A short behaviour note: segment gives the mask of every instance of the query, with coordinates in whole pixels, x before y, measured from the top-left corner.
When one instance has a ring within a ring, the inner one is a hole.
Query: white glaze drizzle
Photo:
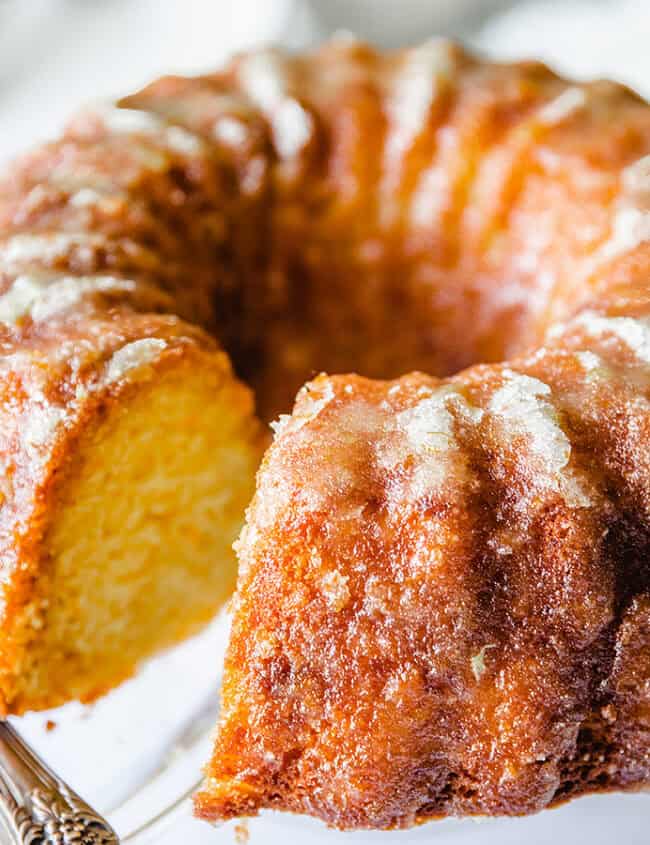
[[[108,363],[104,381],[109,384],[118,381],[130,372],[155,361],[167,347],[167,343],[164,339],[156,338],[143,338],[127,344],[113,354]]]
[[[265,111],[270,111],[282,100],[287,96],[289,86],[286,59],[276,51],[268,49],[251,52],[242,58],[238,68],[238,78],[243,91],[251,100]]]
[[[230,115],[223,115],[216,119],[214,123],[212,132],[214,139],[230,147],[238,147],[243,145],[248,139],[248,130],[244,122]]]
[[[380,207],[383,226],[390,226],[399,211],[392,197],[398,188],[401,177],[400,171],[396,164],[410,148],[427,124],[427,119],[443,85],[452,79],[456,71],[457,62],[452,43],[438,37],[407,51],[390,87],[386,105],[389,127],[384,155],[387,161],[384,171],[386,175],[381,186],[382,200]],[[437,196],[435,183],[440,176],[434,171],[426,171],[412,201],[412,217],[417,222],[430,222],[432,218],[431,209],[432,196]]]
[[[636,206],[621,204],[614,214],[611,235],[596,253],[593,264],[595,268],[605,262],[631,251],[641,245],[650,241],[650,212]]]
[[[16,278],[11,288],[0,297],[0,321],[11,324],[15,324],[28,316],[35,321],[41,321],[78,304],[87,294],[95,292],[106,293],[129,293],[135,290],[136,285],[135,281],[109,276],[50,276],[44,275],[22,275]]]
[[[10,289],[0,297],[0,321],[7,324],[15,324],[29,314],[33,304],[43,292],[43,282],[36,277],[26,276],[19,276],[13,283]]]
[[[118,134],[125,133],[137,133],[154,136],[161,139],[170,149],[185,155],[198,155],[204,148],[204,142],[200,137],[186,128],[169,123],[154,113],[142,110],[122,108],[109,103],[101,103],[94,106],[93,110],[110,131]]]
[[[560,124],[585,107],[588,102],[588,95],[586,89],[576,86],[571,86],[564,90],[558,97],[543,105],[537,113],[537,119],[542,123],[546,125],[552,126]]]
[[[60,312],[71,308],[76,305],[86,296],[91,293],[122,294],[132,293],[136,288],[136,283],[132,280],[109,276],[84,276],[82,277],[63,277],[57,282],[49,286],[44,290],[43,295],[31,306],[31,316],[34,321],[44,320]]]
[[[645,243],[650,242],[650,156],[644,156],[627,167],[623,172],[621,178],[622,192],[615,206],[610,235],[597,251],[587,266],[586,276],[591,275],[601,265],[615,258],[633,250]]]
[[[645,364],[650,364],[650,318],[614,317],[604,316],[592,311],[585,311],[572,320],[568,326],[579,329],[585,334],[594,338],[602,338],[608,335],[623,343],[639,361]]]
[[[418,135],[422,132],[431,108],[439,93],[441,82],[451,80],[456,71],[456,60],[452,42],[441,38],[436,38],[407,51],[397,73],[393,79],[387,102],[387,107],[391,125],[389,135],[388,154],[389,158],[407,148]]]
[[[13,412],[10,425],[14,425],[20,436],[20,442],[33,468],[46,465],[59,432],[73,417],[73,409],[68,405],[64,406],[55,404],[46,396],[45,389],[48,379],[42,356],[27,350],[20,350],[6,356],[0,356],[0,368],[4,372],[21,373],[21,382],[28,399],[23,413],[17,415]]]
[[[381,467],[397,479],[393,493],[396,500],[415,501],[431,494],[438,494],[443,487],[453,480],[463,480],[465,472],[465,466],[460,445],[456,438],[455,431],[456,418],[462,417],[471,424],[479,424],[483,415],[481,409],[471,406],[455,386],[447,385],[434,390],[425,389],[422,393],[423,398],[415,405],[395,415],[392,426],[377,445],[377,459]]]
[[[26,266],[40,259],[49,262],[65,256],[75,247],[92,250],[105,244],[105,240],[101,235],[84,232],[70,233],[61,233],[39,235],[35,234],[21,234],[13,236],[0,245],[0,260],[8,272],[20,273]]]
[[[55,441],[59,429],[65,422],[67,418],[66,410],[59,406],[44,403],[30,407],[29,412],[26,416],[21,427],[21,437],[27,454],[32,461],[44,460],[49,453],[52,445]]]
[[[238,69],[238,76],[243,91],[267,116],[271,125],[275,147],[281,159],[286,160],[294,159],[306,145],[313,135],[314,129],[313,119],[307,110],[290,94],[291,86],[287,59],[273,50],[267,50],[252,53],[242,59]]]
[[[335,395],[331,384],[328,380],[322,385],[309,384],[301,389],[300,396],[293,414],[281,414],[277,420],[270,423],[271,428],[277,437],[286,433],[298,431],[317,417],[326,406],[333,400]]]
[[[567,467],[571,456],[571,444],[560,424],[556,409],[548,399],[551,395],[550,387],[538,379],[506,369],[502,372],[506,381],[492,396],[488,405],[489,412],[498,420],[500,433],[508,442],[521,436],[527,437],[529,449],[540,471],[535,477],[538,484],[560,491],[569,505],[576,507],[588,507],[591,503],[579,480]]]
[[[83,208],[92,207],[98,205],[106,199],[106,194],[97,190],[96,188],[88,187],[84,187],[72,194],[69,201],[71,206],[78,208]]]
[[[606,365],[603,359],[598,355],[589,350],[580,350],[575,353],[575,358],[587,374],[591,374],[598,371],[602,371],[606,370]]]
[[[298,155],[310,140],[313,134],[313,122],[311,117],[298,101],[292,98],[286,98],[277,108],[272,121],[275,145],[279,155],[284,159],[291,159]]]
[[[622,172],[622,183],[624,191],[629,194],[640,195],[649,200],[648,194],[650,194],[650,155],[646,155],[630,165]]]

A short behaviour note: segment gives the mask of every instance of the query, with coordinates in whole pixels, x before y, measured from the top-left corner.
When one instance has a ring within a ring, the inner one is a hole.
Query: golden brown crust
[[[253,384],[262,416],[269,419],[288,408],[301,382],[321,369],[389,378],[414,368],[444,376],[472,362],[502,359],[541,339],[543,327],[578,305],[586,290],[577,271],[607,238],[622,169],[645,154],[649,130],[646,106],[622,87],[603,83],[570,87],[540,64],[498,65],[480,62],[447,42],[431,42],[413,50],[384,55],[356,42],[334,42],[307,56],[289,56],[270,49],[241,56],[223,72],[195,79],[166,78],[122,102],[129,110],[86,112],[71,123],[64,139],[29,155],[14,167],[1,192],[0,221],[5,237],[44,232],[91,233],[94,239],[57,263],[80,273],[90,267],[153,282],[174,294],[176,312],[217,332],[240,374]]]

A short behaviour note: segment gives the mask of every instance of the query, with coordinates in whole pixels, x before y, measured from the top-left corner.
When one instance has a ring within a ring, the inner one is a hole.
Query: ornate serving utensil
[[[8,845],[119,845],[119,839],[108,823],[51,771],[46,765],[29,747],[9,723],[0,721],[0,821],[4,826],[8,840],[1,836],[0,840]]]

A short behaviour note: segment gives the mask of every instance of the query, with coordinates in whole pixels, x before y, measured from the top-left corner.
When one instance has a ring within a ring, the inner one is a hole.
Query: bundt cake
[[[229,547],[239,528],[266,436],[262,424],[288,409],[298,386],[321,370],[361,375],[315,378],[301,390],[292,416],[280,416],[239,545],[240,571],[214,757],[195,807],[211,821],[274,807],[314,814],[339,827],[391,828],[450,814],[522,814],[595,789],[640,787],[650,776],[650,449],[650,286],[650,106],[613,83],[568,84],[538,63],[486,64],[445,40],[386,55],[351,39],[339,39],[308,55],[262,50],[240,56],[221,72],[194,79],[164,78],[114,107],[92,107],[73,120],[62,138],[12,164],[0,186],[1,482],[0,530],[4,601],[0,618],[0,703],[4,713],[94,697],[133,672],[141,659],[201,626],[228,595],[235,576]]]

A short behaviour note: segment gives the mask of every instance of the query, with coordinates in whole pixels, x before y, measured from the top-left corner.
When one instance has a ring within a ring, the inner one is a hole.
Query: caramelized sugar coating
[[[328,214],[303,220],[302,265],[309,280],[304,314],[291,311],[286,319],[315,346],[329,342],[331,361],[349,344],[368,343],[362,366],[387,376],[406,362],[439,375],[459,365],[511,355],[507,364],[480,364],[446,379],[415,373],[390,382],[356,376],[321,376],[301,390],[292,415],[281,417],[258,477],[257,489],[239,545],[240,569],[215,748],[196,807],[198,815],[216,821],[269,807],[311,814],[339,828],[400,828],[444,815],[524,815],[588,791],[641,788],[650,780],[649,713],[650,553],[650,294],[649,290],[650,108],[614,85],[569,86],[535,64],[495,68],[438,45],[384,58],[354,45],[313,59],[321,74],[307,95],[330,134],[329,179],[342,178]],[[337,227],[354,256],[339,273],[323,244]],[[357,331],[336,332],[361,312],[366,317]],[[312,59],[298,59],[307,77]]]

